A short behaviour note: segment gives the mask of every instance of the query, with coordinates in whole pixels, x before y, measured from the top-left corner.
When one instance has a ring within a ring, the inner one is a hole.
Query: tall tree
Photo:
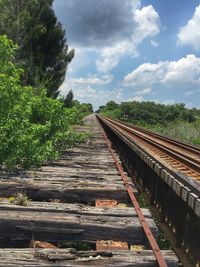
[[[31,85],[38,89],[45,86],[47,89],[47,93],[49,97],[56,98],[58,94],[57,90],[64,80],[68,63],[70,63],[74,55],[74,50],[69,50],[65,37],[65,32],[62,28],[61,24],[58,22],[52,7],[53,0],[0,0],[0,34],[5,34],[15,42],[19,47],[18,54],[16,58],[17,63],[20,63],[25,70],[22,83]]]
[[[64,100],[64,106],[68,108],[71,107],[72,107],[73,98],[74,96],[72,90],[70,90],[66,96]]]

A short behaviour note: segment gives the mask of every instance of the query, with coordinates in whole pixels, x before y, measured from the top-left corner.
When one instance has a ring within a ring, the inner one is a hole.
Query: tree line
[[[118,104],[113,101],[109,101],[105,106],[101,106],[97,112],[103,115],[114,118],[137,125],[143,127],[147,128],[156,132],[182,140],[195,145],[200,145],[200,109],[194,108],[190,109],[186,108],[183,103],[170,105],[159,104],[152,102],[138,102],[134,101],[124,102]]]
[[[200,118],[200,110],[196,108],[189,109],[185,107],[185,104],[181,103],[179,104],[167,105],[151,102],[139,102],[135,101],[123,102],[120,104],[118,104],[113,101],[109,101],[105,106],[101,106],[97,112],[102,113],[108,116],[124,121],[130,122],[134,124],[143,125],[155,125],[159,124],[164,126],[170,122],[181,121],[185,121],[190,123],[195,121]]]

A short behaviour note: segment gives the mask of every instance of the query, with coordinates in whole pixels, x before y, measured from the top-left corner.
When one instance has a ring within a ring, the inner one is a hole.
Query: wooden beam
[[[29,206],[0,205],[0,240],[4,240],[5,238],[15,240],[31,240],[34,235],[34,240],[41,240],[49,242],[70,241],[78,240],[83,241],[110,240],[127,242],[133,244],[147,244],[142,228],[133,208],[128,208],[124,209],[118,208],[105,208],[87,207],[75,205],[68,206],[57,202],[53,208],[52,204],[43,207],[43,202],[37,207],[34,203]],[[157,229],[152,217],[151,219],[147,210],[146,213],[147,217],[146,219],[152,231],[156,235],[157,233]],[[57,211],[56,206],[61,209]]]
[[[57,267],[64,266],[68,267],[77,266],[98,266],[96,267],[110,266],[139,267],[157,267],[156,261],[152,251],[148,251],[146,250],[134,252],[135,251],[78,251],[68,248],[70,249],[0,249],[0,266],[3,267],[7,266],[11,267],[20,266],[27,267],[32,266],[36,267],[39,266],[43,266],[47,267],[52,266]],[[172,251],[162,251],[165,258],[169,267],[178,267],[177,258]]]
[[[93,179],[93,183],[90,179],[88,180],[83,178],[77,179],[76,178],[66,179],[62,181],[54,179],[39,179],[29,178],[25,179],[15,178],[9,179],[11,180],[0,179],[0,197],[9,197],[14,195],[19,192],[25,192],[30,199],[41,201],[39,200],[59,199],[65,202],[75,202],[94,203],[96,199],[107,199],[108,195],[112,199],[116,200],[119,202],[127,202],[127,193],[124,187],[121,182],[115,182],[111,180],[110,182],[99,179]]]

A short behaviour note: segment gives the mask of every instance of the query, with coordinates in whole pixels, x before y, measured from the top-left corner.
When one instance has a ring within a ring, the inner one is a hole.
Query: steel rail
[[[126,122],[122,122],[118,120],[114,119],[111,120],[121,123],[122,123],[127,126],[131,128],[147,134],[159,139],[167,142],[177,146],[186,150],[191,153],[195,154],[196,156],[200,156],[200,147],[197,147],[195,146],[170,137],[160,134],[145,129],[131,124]]]
[[[145,137],[134,131],[134,130],[127,126],[122,123],[120,123],[104,117],[103,119],[108,123],[109,123],[111,127],[118,128],[118,130],[122,129],[127,132],[128,132],[138,137],[146,142],[146,143],[150,144],[166,154],[177,160],[185,165],[191,169],[196,171],[196,172],[200,173],[200,166],[199,161],[197,161],[189,156],[190,155],[182,155],[181,150],[179,153],[175,150],[173,150],[164,145],[159,144],[155,141],[151,140],[151,138]]]
[[[163,136],[150,131],[144,129],[127,123],[121,122],[117,120],[106,118],[106,119],[111,121],[111,122],[120,124],[121,125],[127,126],[127,127],[139,132],[147,135],[157,139],[158,140],[163,141],[167,144],[163,144],[163,146],[168,147],[169,143],[170,144],[176,148],[172,148],[170,149],[177,153],[177,148],[179,148],[183,150],[181,151],[188,152],[193,156],[195,157],[198,156],[200,157],[200,148],[184,143],[178,140]],[[193,162],[194,161],[198,164],[200,164],[200,158],[197,159],[193,158]],[[190,159],[190,156],[188,155],[185,156],[189,159]]]
[[[136,198],[130,185],[129,185],[127,177],[123,170],[123,168],[122,166],[117,159],[114,153],[113,152],[110,141],[109,141],[104,130],[100,124],[101,123],[99,123],[102,133],[107,145],[110,152],[118,170],[121,176],[125,187],[128,193],[132,203],[135,209],[145,234],[148,240],[156,259],[157,263],[159,267],[166,267],[168,266],[164,258],[156,241],[146,221],[138,202]]]

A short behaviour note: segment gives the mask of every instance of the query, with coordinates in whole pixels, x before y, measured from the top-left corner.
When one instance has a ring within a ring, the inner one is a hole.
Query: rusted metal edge
[[[149,227],[141,210],[138,202],[128,182],[127,177],[124,172],[123,169],[122,165],[119,163],[112,150],[111,144],[108,138],[107,137],[105,132],[101,125],[99,123],[102,133],[107,145],[110,152],[114,161],[121,176],[127,191],[131,200],[133,204],[137,214],[140,222],[147,238],[154,254],[155,256],[159,267],[166,267],[168,266],[164,258],[156,241]]]

